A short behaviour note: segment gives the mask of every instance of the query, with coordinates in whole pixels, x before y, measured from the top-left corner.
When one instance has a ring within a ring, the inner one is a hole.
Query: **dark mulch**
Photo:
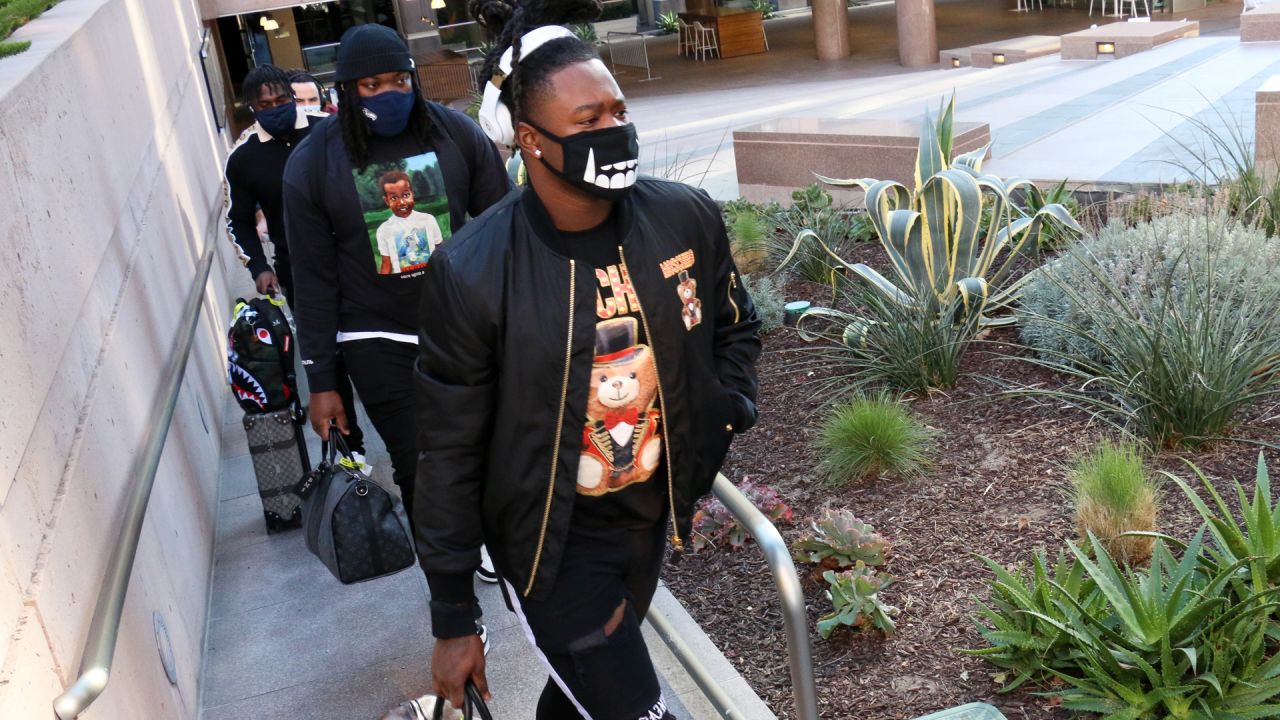
[[[746,477],[775,487],[795,509],[795,524],[780,528],[789,543],[803,534],[805,524],[826,506],[847,507],[890,539],[894,549],[887,569],[896,581],[882,593],[885,601],[899,608],[898,633],[889,639],[840,628],[828,641],[818,638],[813,623],[830,609],[820,576],[801,564],[822,717],[849,720],[910,718],[974,700],[992,703],[1010,718],[1070,718],[1053,700],[1026,689],[1000,695],[1000,669],[956,651],[982,645],[971,621],[976,599],[986,599],[990,574],[973,554],[980,553],[1007,565],[1025,562],[1037,548],[1056,553],[1076,532],[1063,466],[1106,431],[1081,411],[1056,403],[999,394],[999,383],[1062,385],[1062,379],[1029,363],[1007,360],[1017,333],[999,330],[967,354],[964,377],[955,390],[916,400],[912,407],[929,425],[940,430],[937,464],[923,479],[909,482],[883,479],[835,490],[816,482],[809,444],[823,413],[825,398],[812,396],[802,372],[790,369],[804,344],[786,328],[766,337],[761,370],[760,423],[735,442],[723,472],[737,482]],[[778,717],[795,717],[778,597],[761,552],[751,543],[745,549],[692,552],[666,570],[668,585]],[[1190,478],[1181,457],[1193,460],[1213,480],[1241,478],[1251,492],[1258,447],[1240,442],[1224,442],[1197,453],[1162,453],[1152,465]],[[1174,484],[1168,482],[1162,491],[1161,530],[1187,539],[1199,525],[1198,516]],[[1280,410],[1273,404],[1253,410],[1235,434],[1256,439],[1280,439]],[[792,282],[787,299],[803,297],[819,304],[830,300],[830,289]],[[866,243],[864,263],[877,264],[877,245]]]

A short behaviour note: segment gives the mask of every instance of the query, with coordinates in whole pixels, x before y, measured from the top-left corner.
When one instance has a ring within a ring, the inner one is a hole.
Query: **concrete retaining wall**
[[[212,553],[221,417],[224,406],[223,331],[227,314],[226,275],[234,261],[221,232],[221,167],[225,144],[214,126],[198,57],[202,28],[195,0],[66,0],[13,36],[34,41],[27,53],[0,61],[0,232],[7,261],[0,268],[0,382],[4,389],[0,425],[0,718],[51,718],[51,700],[74,679],[107,557],[115,541],[131,461],[153,420],[148,413],[181,320],[178,316],[201,253],[211,239],[219,248],[187,374],[163,457],[133,574],[110,686],[84,718],[194,718]],[[152,613],[166,624],[176,660],[177,686],[168,683],[157,652]]]

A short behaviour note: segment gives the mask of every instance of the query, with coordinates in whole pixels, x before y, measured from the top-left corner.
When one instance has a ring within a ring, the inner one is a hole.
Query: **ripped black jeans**
[[[639,626],[656,590],[665,546],[665,525],[639,530],[615,530],[580,534],[571,532],[551,595],[539,601],[523,599],[511,591],[514,607],[552,674],[540,698],[536,716],[538,720],[571,720],[580,716],[592,720],[676,720],[668,711]]]

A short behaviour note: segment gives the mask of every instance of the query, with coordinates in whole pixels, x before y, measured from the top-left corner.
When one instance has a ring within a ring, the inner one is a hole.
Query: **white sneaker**
[[[494,584],[498,582],[499,578],[494,568],[493,564],[486,547],[482,545],[481,550],[481,565],[476,572],[477,577],[483,582]]]

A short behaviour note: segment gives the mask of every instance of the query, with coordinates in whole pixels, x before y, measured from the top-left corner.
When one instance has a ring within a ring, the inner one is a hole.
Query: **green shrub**
[[[54,6],[60,0],[0,0],[0,41],[6,40],[15,30]],[[31,43],[27,41],[11,43],[0,43],[0,57],[10,54],[16,54],[25,50]]]
[[[679,19],[676,13],[672,12],[666,12],[659,15],[657,19],[656,24],[659,33],[664,35],[677,33],[679,29]]]
[[[628,18],[635,15],[635,11],[630,0],[606,0],[603,4],[603,9],[599,21],[604,21]]]
[[[865,238],[865,220],[855,220],[857,215],[834,203],[832,196],[817,183],[792,192],[792,206],[784,209],[776,205],[766,208],[766,218],[771,219],[776,231],[770,234],[769,260],[774,268],[784,264],[801,279],[813,283],[833,285],[836,279],[835,266],[827,252],[818,243],[807,243],[799,247],[788,263],[787,259],[797,244],[796,238],[806,231],[812,232],[823,243],[837,254],[847,253],[854,243]]]
[[[761,333],[769,333],[782,327],[786,300],[781,288],[775,277],[757,273],[742,276],[743,283],[754,303],[759,317],[762,323]]]
[[[769,234],[773,231],[771,224],[763,215],[761,208],[744,200],[735,200],[724,204],[723,214],[731,251],[739,270],[746,275],[768,269]]]
[[[763,20],[768,20],[774,18],[776,8],[770,0],[751,0],[751,8],[756,11],[761,13]]]
[[[894,302],[864,283],[845,283],[839,288],[843,306],[858,308],[852,312],[822,308],[811,310],[801,317],[799,328],[803,340],[824,342],[806,351],[807,358],[796,365],[822,373],[820,379],[810,382],[816,393],[837,398],[866,387],[886,387],[898,392],[926,393],[933,389],[948,389],[954,387],[960,375],[961,362],[978,331],[976,314],[970,314],[964,323],[952,321],[959,311],[958,304],[939,314],[918,305]]]
[[[1244,406],[1277,393],[1280,357],[1280,284],[1258,270],[1275,268],[1268,249],[1255,246],[1259,239],[1219,220],[1175,216],[1143,226],[1135,241],[1148,232],[1151,262],[1142,264],[1113,262],[1083,246],[1036,274],[1054,285],[1058,300],[1024,302],[1022,316],[1041,357],[1024,359],[1067,375],[1075,382],[1062,390],[1022,387],[1015,392],[1059,399],[1093,412],[1097,418],[1157,445],[1195,447],[1226,435]],[[1057,349],[1042,339],[1048,331],[1058,332]],[[1169,240],[1177,234],[1188,238],[1183,241]]]
[[[1154,533],[1157,507],[1155,487],[1138,448],[1133,443],[1104,441],[1087,454],[1078,458],[1069,470],[1069,477],[1073,488],[1079,534],[1082,542],[1092,534],[1099,540],[1110,554],[1128,565],[1144,564],[1151,556],[1154,539],[1152,535],[1126,535],[1126,533]]]
[[[845,626],[857,629],[869,626],[890,636],[896,629],[893,617],[899,613],[896,608],[883,604],[877,593],[891,583],[890,575],[876,571],[860,561],[852,568],[838,573],[830,570],[823,573],[823,578],[829,586],[826,593],[833,606],[833,611],[817,620],[817,630],[822,638],[828,638],[837,627]]]
[[[819,564],[828,569],[839,569],[850,568],[860,563],[870,566],[881,566],[886,563],[890,547],[888,541],[876,532],[874,527],[857,519],[849,510],[826,510],[822,517],[811,524],[812,531],[795,544],[795,554],[801,561]]]
[[[596,44],[599,40],[597,32],[593,24],[589,23],[571,25],[570,28],[577,38],[589,44]]]
[[[1131,310],[1143,317],[1151,317],[1162,300],[1164,287],[1183,288],[1193,284],[1206,285],[1205,273],[1212,271],[1216,292],[1233,293],[1242,285],[1259,287],[1263,296],[1280,289],[1280,274],[1273,271],[1280,263],[1280,243],[1272,242],[1258,229],[1234,222],[1222,215],[1197,219],[1182,212],[1130,227],[1118,222],[1109,223],[1097,236],[1071,245],[1063,255],[1029,276],[1021,295],[1017,314],[1023,341],[1046,357],[1082,357],[1095,363],[1103,359],[1097,324],[1113,321],[1113,313],[1098,313],[1076,300],[1084,287],[1090,288],[1081,299],[1095,300],[1104,282],[1112,286]]]
[[[815,446],[820,455],[817,471],[829,484],[837,485],[881,475],[918,476],[929,466],[936,433],[908,414],[902,403],[882,394],[877,396],[859,397],[847,405],[836,408],[820,429]]]

